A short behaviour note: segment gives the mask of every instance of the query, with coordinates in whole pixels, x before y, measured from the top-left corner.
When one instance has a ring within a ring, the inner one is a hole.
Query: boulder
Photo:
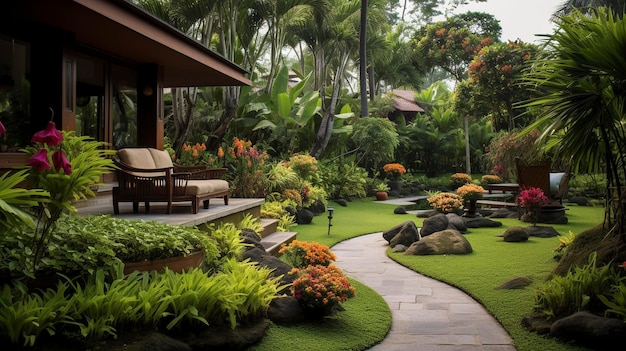
[[[449,221],[447,216],[441,213],[431,216],[424,220],[420,233],[421,236],[424,237],[436,232],[442,231],[448,228]]]
[[[405,207],[403,206],[399,206],[394,209],[394,214],[407,214],[407,211]]]
[[[420,240],[412,244],[405,252],[405,254],[416,255],[432,255],[455,254],[466,254],[472,252],[472,248],[469,242],[459,231],[451,229],[447,229],[442,231],[436,232],[428,236],[424,237]]]
[[[304,312],[299,301],[295,297],[289,296],[283,296],[272,300],[268,309],[268,318],[277,324],[284,325],[289,325],[301,322],[305,320]]]
[[[398,244],[392,248],[392,252],[405,252],[408,248],[407,246],[400,244]]]
[[[579,197],[570,197],[567,202],[570,203],[574,203],[580,206],[589,206],[590,204],[590,203],[587,197],[581,196],[577,196]]]
[[[514,226],[509,228],[503,233],[503,240],[506,242],[518,242],[527,241],[529,238],[529,232],[526,228],[518,226]]]
[[[527,227],[526,227],[529,233],[529,236],[544,238],[559,236],[559,234],[553,227],[545,226],[529,226]]]
[[[413,221],[407,221],[393,227],[390,229],[382,233],[383,238],[389,243],[391,243],[391,241],[404,227],[412,225],[413,227],[417,227]]]
[[[420,239],[419,233],[417,228],[414,222],[408,221],[402,226],[397,234],[391,239],[389,243],[391,247],[395,247],[396,245],[400,244],[404,245],[408,247],[409,246]]]
[[[472,218],[462,217],[466,224],[468,229],[469,228],[491,227],[498,227],[502,226],[502,222],[496,221],[494,221],[488,218],[480,217],[476,217]]]
[[[467,226],[465,222],[462,217],[455,213],[449,213],[445,215],[448,219],[448,228],[446,229],[455,229],[462,233],[468,232],[467,231]]]
[[[495,210],[487,217],[491,218],[518,218],[518,214],[517,210],[512,210],[508,208],[499,208]]]
[[[314,216],[313,212],[307,209],[301,209],[296,213],[295,220],[297,224],[309,224],[311,223]]]
[[[621,345],[626,337],[626,325],[622,319],[610,318],[601,317],[588,312],[576,312],[576,313],[558,320],[551,325],[550,331],[550,335],[567,342],[573,341],[584,346],[589,347],[595,350],[614,350],[620,347],[616,345]]]

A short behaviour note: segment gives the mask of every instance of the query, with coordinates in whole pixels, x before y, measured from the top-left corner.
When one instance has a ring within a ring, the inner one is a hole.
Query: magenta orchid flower
[[[32,142],[43,143],[53,146],[59,145],[62,141],[62,135],[60,131],[56,129],[54,122],[50,121],[47,125],[45,129],[34,134],[32,138]]]
[[[38,152],[31,157],[28,163],[29,165],[39,172],[41,172],[47,170],[51,168],[50,164],[48,160],[48,150],[44,149],[40,149]]]
[[[6,135],[6,129],[4,125],[3,126],[2,122],[0,122],[0,136],[5,135]]]
[[[71,174],[72,170],[70,162],[67,159],[65,155],[62,151],[56,151],[52,156],[53,163],[56,171],[57,171],[58,173],[61,168],[63,169],[65,174],[67,175]]]

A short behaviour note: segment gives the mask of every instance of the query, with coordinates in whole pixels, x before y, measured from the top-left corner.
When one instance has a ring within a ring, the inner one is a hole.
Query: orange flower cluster
[[[444,193],[439,193],[427,199],[431,207],[438,211],[442,213],[450,213],[454,212],[462,206],[462,200],[461,196],[453,193],[443,192]]]
[[[457,194],[467,201],[471,200],[475,200],[479,199],[483,197],[484,189],[484,188],[480,186],[475,184],[469,183],[458,188],[457,190]]]
[[[287,262],[293,266],[299,268],[305,267],[309,265],[320,265],[327,266],[337,259],[336,257],[329,247],[315,242],[309,242],[294,240],[288,245],[283,245],[278,253],[283,254]]]
[[[388,163],[390,164],[385,164],[383,167],[383,171],[389,176],[394,178],[402,175],[406,173],[406,169],[405,168],[402,164],[398,163]]]
[[[334,265],[326,266],[316,265],[312,265],[302,269],[295,268],[289,273],[297,276],[290,288],[292,294],[306,309],[317,310],[321,310],[325,313],[330,313],[331,307],[338,303],[347,301],[347,299],[356,295],[356,291],[347,278],[339,268]]]
[[[195,145],[191,145],[184,143],[179,158],[173,152],[171,155],[173,161],[182,166],[191,166],[206,165],[212,168],[215,167],[219,167],[220,163],[220,159],[223,159],[224,154],[222,149],[220,157],[220,149],[218,152],[217,156],[207,150],[205,143],[196,143]]]

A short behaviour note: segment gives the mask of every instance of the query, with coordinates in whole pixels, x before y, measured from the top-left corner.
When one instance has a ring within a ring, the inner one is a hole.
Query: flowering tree
[[[530,188],[522,190],[516,199],[516,204],[524,208],[526,213],[526,217],[535,225],[539,221],[540,213],[540,209],[542,205],[549,203],[549,199],[540,188],[530,187]]]
[[[470,64],[468,71],[468,80],[457,88],[458,96],[456,110],[468,113],[475,118],[482,118],[485,112],[489,113],[495,130],[506,130],[510,132],[517,127],[523,127],[527,125],[531,117],[522,115],[527,110],[514,104],[528,99],[536,94],[529,85],[519,84],[524,70],[529,67],[529,61],[536,55],[538,48],[533,44],[525,43],[521,41],[498,43],[484,47],[479,51]]]

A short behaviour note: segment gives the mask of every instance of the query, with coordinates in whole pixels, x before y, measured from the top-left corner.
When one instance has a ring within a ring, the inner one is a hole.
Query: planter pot
[[[200,267],[204,258],[204,249],[185,256],[179,256],[156,260],[125,263],[124,274],[129,274],[135,271],[145,271],[160,270],[166,267],[175,272],[180,273],[188,269]]]
[[[476,202],[478,200],[470,200],[465,202],[464,207],[464,212],[462,216],[464,217],[473,218],[477,216],[476,209],[477,211]]]
[[[376,192],[375,196],[377,201],[382,201],[387,200],[388,196],[388,194],[389,193],[380,191],[381,192]]]

